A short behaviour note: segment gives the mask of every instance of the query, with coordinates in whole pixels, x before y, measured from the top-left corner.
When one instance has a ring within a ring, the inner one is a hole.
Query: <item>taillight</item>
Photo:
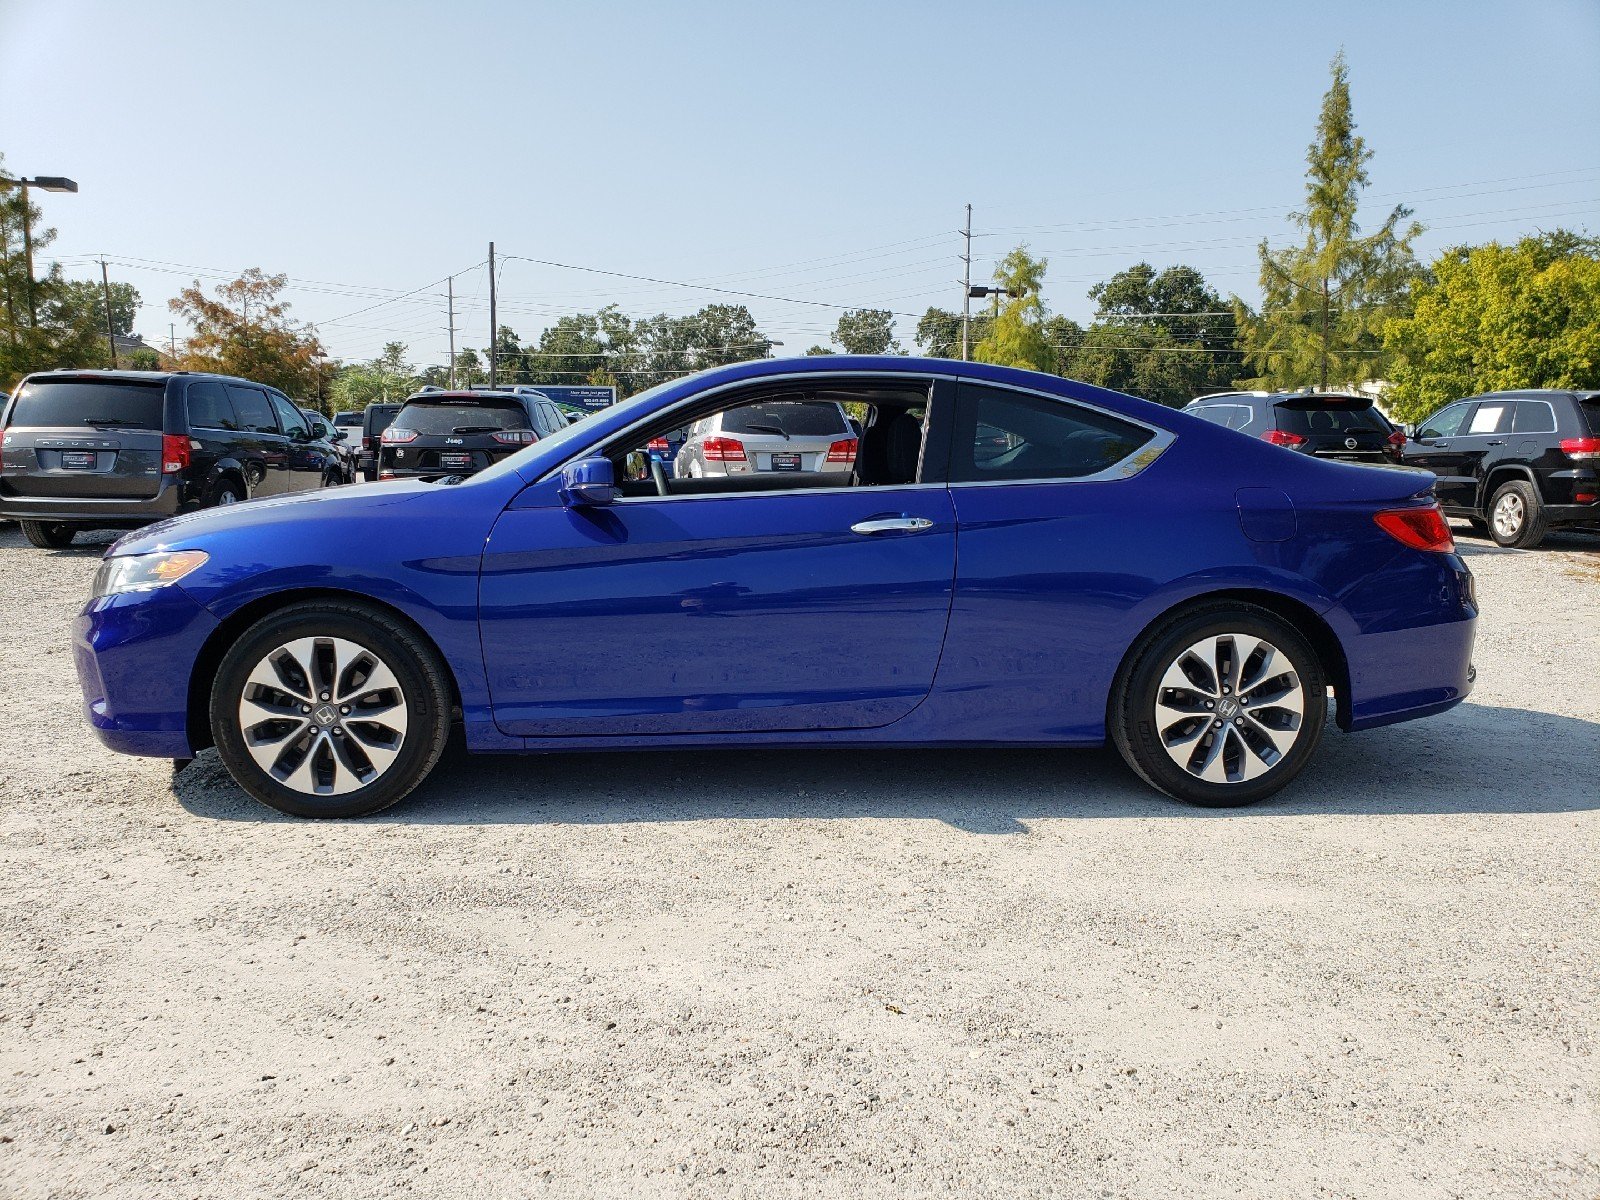
[[[536,440],[536,436],[532,430],[526,429],[500,430],[492,434],[493,440],[504,444],[521,445],[527,445],[532,443]]]
[[[746,461],[745,448],[740,440],[723,437],[707,437],[702,444],[703,457],[709,461]]]
[[[827,453],[826,461],[830,463],[853,463],[856,457],[858,444],[857,439],[853,437],[847,439],[836,441],[831,444]]]
[[[1403,430],[1395,430],[1387,437],[1387,444],[1397,450],[1401,449],[1407,444],[1407,436]]]
[[[417,439],[419,435],[418,431],[391,426],[382,432],[381,441],[386,444],[403,444],[411,442]]]
[[[190,466],[192,459],[192,448],[188,435],[164,434],[162,441],[162,474],[174,474],[184,471]]]
[[[365,453],[371,451],[371,438],[364,435],[361,439],[361,451]]]
[[[1576,460],[1595,460],[1600,459],[1600,437],[1581,437],[1577,438],[1562,439],[1559,444],[1562,451],[1567,457]]]
[[[391,471],[381,471],[378,476],[379,480],[392,480],[396,478],[396,475]]]
[[[657,437],[649,440],[646,447],[647,451],[654,453],[665,454],[670,453],[670,445],[667,439],[663,437]]]
[[[1275,445],[1289,447],[1304,445],[1308,440],[1305,436],[1286,431],[1273,429],[1266,431],[1262,436],[1262,440]]]
[[[1413,549],[1434,552],[1450,552],[1454,550],[1453,538],[1447,522],[1436,504],[1426,507],[1381,511],[1373,517],[1380,528],[1401,543]]]

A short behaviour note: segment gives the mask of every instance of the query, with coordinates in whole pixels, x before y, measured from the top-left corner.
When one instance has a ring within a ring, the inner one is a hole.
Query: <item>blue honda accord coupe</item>
[[[109,747],[182,761],[213,744],[238,785],[261,802],[297,816],[346,817],[377,812],[412,791],[435,766],[455,721],[474,752],[746,746],[1097,746],[1109,738],[1144,781],[1176,798],[1217,807],[1260,800],[1292,781],[1315,752],[1333,694],[1338,725],[1352,731],[1444,711],[1468,695],[1476,612],[1473,585],[1422,473],[1307,457],[1144,401],[1043,374],[943,360],[841,356],[742,363],[667,383],[545,438],[483,472],[270,498],[178,517],[126,537],[109,549],[74,635],[88,721]],[[652,448],[694,429],[716,472],[676,478]]]

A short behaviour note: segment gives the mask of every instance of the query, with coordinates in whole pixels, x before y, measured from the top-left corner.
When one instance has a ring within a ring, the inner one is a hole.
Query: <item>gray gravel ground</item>
[[[1474,700],[1441,718],[1329,741],[1297,787],[1256,810],[1206,814],[1152,797],[1108,753],[696,753],[477,760],[453,753],[414,797],[374,821],[293,823],[244,800],[209,753],[174,781],[166,765],[104,752],[80,721],[65,632],[95,569],[95,551],[33,551],[11,526],[0,528],[7,597],[0,846],[0,1193],[7,1197],[198,1196],[1207,1196],[1594,1197],[1600,1189],[1596,764],[1600,723],[1600,542],[1569,537],[1530,553],[1465,542],[1484,602]]]

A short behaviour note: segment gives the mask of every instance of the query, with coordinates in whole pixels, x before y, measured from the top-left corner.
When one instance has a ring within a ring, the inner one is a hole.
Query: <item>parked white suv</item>
[[[689,426],[686,438],[672,460],[675,478],[693,478],[773,472],[851,472],[857,452],[857,433],[839,403],[813,400],[773,400],[763,401],[711,415]]]

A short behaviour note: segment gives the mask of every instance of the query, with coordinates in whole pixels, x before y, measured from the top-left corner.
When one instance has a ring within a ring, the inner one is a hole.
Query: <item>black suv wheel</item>
[[[48,549],[58,549],[70,546],[74,540],[76,528],[70,524],[24,520],[20,522],[24,535],[30,543],[36,547]]]
[[[1526,480],[1513,480],[1497,488],[1490,502],[1488,516],[1489,531],[1495,542],[1503,547],[1532,548],[1542,542],[1547,531],[1547,519],[1543,504],[1537,489]]]

